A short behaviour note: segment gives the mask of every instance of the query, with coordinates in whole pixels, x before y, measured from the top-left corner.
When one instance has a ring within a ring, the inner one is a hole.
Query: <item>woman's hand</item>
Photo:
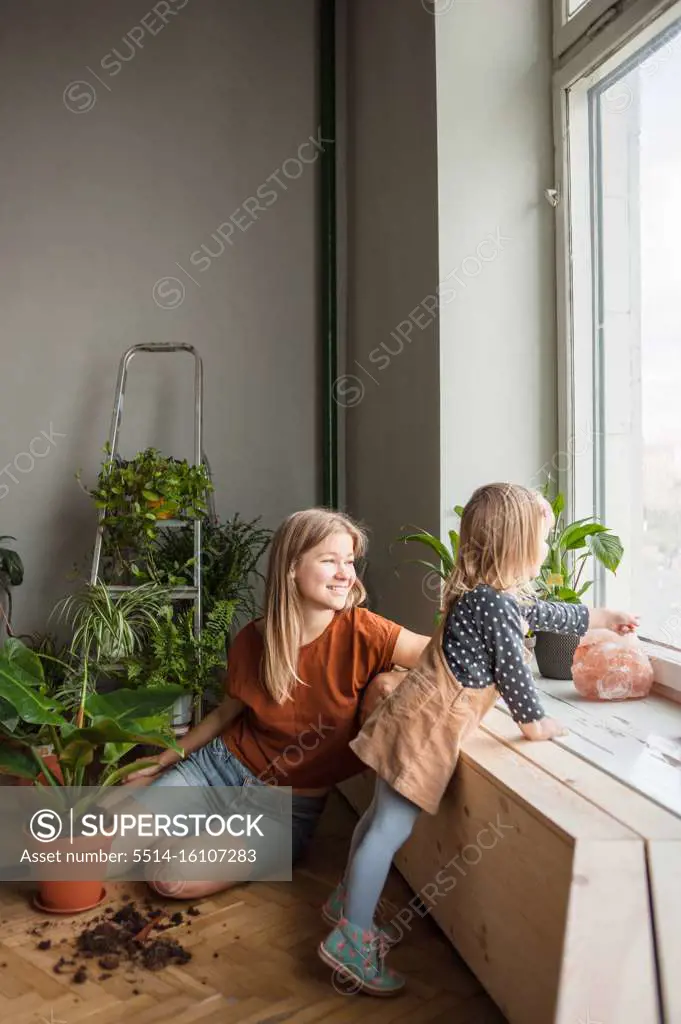
[[[131,784],[141,786],[151,784],[155,777],[183,758],[176,752],[171,750],[165,750],[162,753],[151,758],[143,758],[139,760],[142,762],[155,762],[126,776],[122,781],[125,785]]]
[[[607,609],[592,609],[590,612],[589,623],[590,628],[606,628],[621,635],[624,634],[635,632],[639,624],[639,617],[628,612],[618,611]]]
[[[360,719],[362,726],[381,701],[387,697],[400,683],[405,676],[405,672],[395,671],[379,673],[370,682],[364,691],[361,704]]]
[[[554,739],[552,738],[568,735],[568,730],[563,725],[554,719],[547,717],[530,723],[520,723],[519,726],[526,739],[534,741],[540,741]]]

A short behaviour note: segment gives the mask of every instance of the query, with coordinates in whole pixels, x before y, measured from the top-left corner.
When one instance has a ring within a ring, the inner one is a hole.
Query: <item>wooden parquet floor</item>
[[[332,795],[308,858],[290,883],[252,883],[195,903],[201,913],[162,934],[179,940],[193,955],[184,966],[169,966],[159,972],[119,970],[106,980],[75,984],[70,976],[53,973],[59,955],[68,955],[68,943],[109,904],[118,908],[125,893],[141,904],[150,894],[144,883],[109,884],[107,903],[88,913],[69,918],[45,916],[32,908],[30,884],[0,882],[0,1023],[5,1024],[184,1024],[335,1024],[365,1020],[375,1024],[503,1024],[505,1020],[433,922],[414,917],[412,930],[390,955],[390,963],[407,975],[408,987],[400,996],[382,1000],[362,995],[341,995],[331,986],[331,973],[317,957],[316,946],[328,930],[318,911],[343,868],[355,815],[340,795]],[[401,908],[413,895],[394,868],[385,894]],[[183,912],[192,904],[155,897],[154,906]],[[46,919],[51,922],[39,938],[30,931]],[[37,948],[41,937],[51,938],[52,948],[44,951]]]

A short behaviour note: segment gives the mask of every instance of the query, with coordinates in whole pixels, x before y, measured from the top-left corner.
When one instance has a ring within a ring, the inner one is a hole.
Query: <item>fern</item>
[[[151,637],[142,657],[129,658],[126,663],[127,678],[129,683],[151,687],[178,684],[193,692],[204,693],[212,681],[216,668],[224,668],[229,634],[236,610],[237,601],[217,601],[208,615],[199,638],[194,634],[194,610],[180,612],[174,618],[172,607],[167,607],[157,621]]]

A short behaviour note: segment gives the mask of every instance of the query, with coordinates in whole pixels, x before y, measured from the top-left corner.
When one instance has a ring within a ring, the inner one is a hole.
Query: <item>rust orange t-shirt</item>
[[[400,626],[364,608],[356,607],[336,614],[322,634],[299,650],[298,675],[308,686],[297,682],[291,698],[280,705],[270,698],[260,681],[260,666],[264,640],[253,621],[240,631],[230,646],[226,686],[228,695],[241,701],[247,706],[222,734],[225,744],[252,773],[266,783],[304,789],[330,787],[366,768],[347,746],[359,731],[359,704],[363,690],[375,675],[390,668]]]

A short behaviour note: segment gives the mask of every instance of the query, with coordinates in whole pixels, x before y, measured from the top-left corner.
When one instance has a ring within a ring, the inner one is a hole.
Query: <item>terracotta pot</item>
[[[101,902],[106,894],[106,890],[101,880],[75,880],[71,881],[43,880],[39,884],[39,906],[42,911],[64,914],[80,912],[94,908]]]
[[[42,758],[48,769],[55,775],[59,782],[63,784],[63,778],[57,755],[53,754],[43,755]],[[30,779],[18,778],[16,785],[21,786],[31,786],[36,783]],[[42,771],[37,778],[36,782],[47,784],[47,780]]]
[[[147,503],[150,510],[154,511],[157,519],[164,520],[173,518],[177,513],[177,505],[164,499],[158,499]]]
[[[37,880],[39,892],[35,903],[41,911],[60,914],[77,913],[96,907],[103,899],[107,891],[101,878],[91,879],[75,879],[63,880],[53,876],[59,873],[61,867],[58,863],[40,865],[40,872],[43,877]],[[75,837],[73,844],[67,839],[54,841],[48,845],[49,852],[60,851],[63,859],[67,851],[75,853],[94,852],[98,850],[110,850],[114,837]],[[46,844],[36,841],[28,831],[24,830],[27,848],[33,852],[46,851]],[[103,873],[106,873],[106,865],[102,865]]]

